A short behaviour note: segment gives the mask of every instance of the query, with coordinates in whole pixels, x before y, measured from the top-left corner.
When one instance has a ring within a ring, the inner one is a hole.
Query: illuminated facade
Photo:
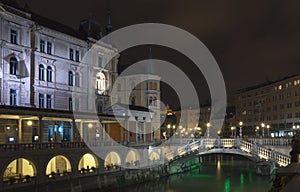
[[[116,121],[116,114],[111,114],[110,109],[112,105],[110,94],[117,77],[118,52],[110,45],[97,42],[102,35],[100,26],[97,22],[90,19],[81,22],[79,32],[61,24],[31,13],[0,3],[0,115],[0,145],[3,152],[0,156],[0,167],[3,178],[0,185],[16,183],[26,183],[34,179],[40,182],[47,182],[47,179],[71,174],[76,178],[79,174],[98,173],[106,168],[113,166],[116,170],[120,165],[127,166],[137,166],[142,158],[150,161],[154,161],[160,158],[160,152],[150,151],[144,154],[139,154],[135,151],[118,151],[117,146],[113,149],[115,153],[108,153],[106,159],[101,159],[92,153],[83,142],[106,145],[111,145],[110,138],[125,145],[148,144],[159,138],[159,132],[137,132],[140,128],[151,129],[153,113],[148,104],[144,103],[131,109],[133,117],[123,116],[121,104],[117,116],[132,128],[132,132],[123,128],[121,124]],[[157,83],[155,89],[141,93],[153,96],[152,100],[159,99],[160,91]],[[81,118],[74,118],[74,112],[79,113]],[[87,53],[91,54],[88,60],[83,59]],[[137,106],[139,93],[135,92],[137,100]],[[108,63],[107,57],[113,57]],[[92,117],[95,110],[96,118]],[[142,100],[148,97],[143,96]],[[35,178],[38,174],[39,178]]]
[[[244,134],[267,136],[277,137],[288,136],[292,136],[294,131],[299,128],[300,124],[300,78],[299,74],[294,76],[290,76],[274,82],[267,82],[267,83],[251,87],[240,90],[236,95],[236,121],[244,121],[243,130]]]

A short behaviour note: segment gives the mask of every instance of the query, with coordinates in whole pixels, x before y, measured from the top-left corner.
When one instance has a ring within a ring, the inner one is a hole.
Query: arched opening
[[[161,158],[159,158],[159,154],[157,152],[153,152],[149,154],[151,155],[149,157],[150,161],[157,161]]]
[[[32,178],[36,176],[36,168],[34,164],[30,161],[26,159],[22,158],[18,158],[9,163],[4,172],[3,179],[4,182],[8,182],[11,184],[21,182],[29,182],[33,179]]]
[[[44,72],[45,68],[44,65],[40,64],[39,67],[39,80],[44,81],[44,75],[45,77]]]
[[[69,71],[68,74],[68,82],[69,86],[73,86],[74,84],[74,75],[72,71]]]
[[[46,175],[50,178],[54,178],[58,176],[62,176],[66,175],[71,172],[71,166],[70,162],[65,156],[59,155],[54,157],[49,161],[49,162],[46,169]]]
[[[140,162],[138,161],[140,160],[138,155],[136,151],[131,150],[131,151],[128,152],[126,159],[126,164],[127,168],[129,166],[138,166]]]
[[[47,69],[47,82],[53,82],[53,70],[51,66],[48,66]]]
[[[106,170],[111,170],[112,168],[117,169],[119,166],[120,168],[121,163],[121,159],[118,153],[114,152],[110,152],[106,157],[105,159],[104,166]]]
[[[98,163],[97,158],[93,155],[89,153],[84,154],[80,160],[78,167],[78,171],[80,171],[80,173],[96,172],[96,170],[98,167]]]
[[[96,90],[97,94],[101,94],[101,95],[105,93],[106,89],[106,79],[105,75],[101,72],[99,72],[96,77]]]

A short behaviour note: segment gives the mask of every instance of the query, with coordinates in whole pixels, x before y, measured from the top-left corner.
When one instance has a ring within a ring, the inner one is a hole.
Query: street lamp
[[[231,126],[232,136],[233,138],[233,132],[235,128],[233,127],[235,126]]]
[[[240,133],[239,134],[241,139],[242,137],[242,130],[243,122],[241,121],[239,123],[240,129]]]
[[[261,123],[262,131],[262,137],[264,137],[264,130],[265,124],[263,123]]]
[[[266,126],[268,133],[268,137],[270,137],[270,125],[269,124],[267,125]]]
[[[207,136],[209,139],[210,135],[209,131],[210,125],[209,121],[206,125],[207,127]]]
[[[257,136],[259,136],[259,126],[256,126],[256,130],[255,131],[257,132]]]

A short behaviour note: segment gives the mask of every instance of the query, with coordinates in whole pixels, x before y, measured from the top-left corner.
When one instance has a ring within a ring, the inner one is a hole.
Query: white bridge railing
[[[245,152],[254,156],[257,156],[263,159],[275,162],[281,166],[286,166],[290,163],[291,157],[279,152],[263,147],[262,145],[252,141],[248,141],[237,139],[200,139],[198,140],[194,140],[189,143],[174,149],[168,151],[165,155],[168,161],[181,158],[183,156],[193,153],[199,153],[201,149],[201,151],[208,151],[214,148],[221,148],[230,150],[232,148],[236,148],[241,150],[241,153],[245,153]]]

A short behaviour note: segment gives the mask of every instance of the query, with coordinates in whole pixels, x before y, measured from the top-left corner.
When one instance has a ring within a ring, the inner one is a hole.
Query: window
[[[106,90],[106,79],[104,74],[100,72],[100,73],[97,74],[96,83],[96,90],[97,94],[103,94]]]
[[[18,32],[15,30],[11,29],[10,42],[14,44],[17,44],[18,36]]]
[[[76,72],[75,75],[75,86],[78,87],[80,86],[80,74]]]
[[[17,105],[17,91],[13,89],[11,89],[10,92],[10,105],[14,106]]]
[[[15,75],[17,75],[18,67],[18,62],[16,58],[17,57],[11,57],[10,60],[10,74]]]
[[[73,103],[71,102],[73,102],[71,97],[69,97],[69,111],[73,111]]]
[[[69,71],[68,80],[68,82],[69,86],[73,86],[74,84],[73,78],[74,76],[72,71]]]
[[[70,49],[69,54],[69,58],[70,60],[74,60],[74,50],[72,49]]]
[[[45,53],[45,41],[44,40],[40,40],[40,52]]]
[[[52,96],[51,95],[47,95],[47,106],[45,106],[49,109],[53,108],[52,107]]]
[[[44,69],[45,71],[44,65],[40,64],[39,67],[39,80],[44,81]]]
[[[39,93],[39,108],[44,108],[44,94]]]
[[[78,50],[76,50],[76,57],[75,59],[78,63],[80,59],[80,54]]]
[[[287,103],[287,108],[292,108],[292,103]]]
[[[47,54],[52,54],[52,43],[51,42],[47,42]]]
[[[47,69],[47,82],[52,82],[53,80],[53,70],[51,66],[48,66]]]
[[[287,116],[288,119],[292,118],[292,113],[288,113]]]

